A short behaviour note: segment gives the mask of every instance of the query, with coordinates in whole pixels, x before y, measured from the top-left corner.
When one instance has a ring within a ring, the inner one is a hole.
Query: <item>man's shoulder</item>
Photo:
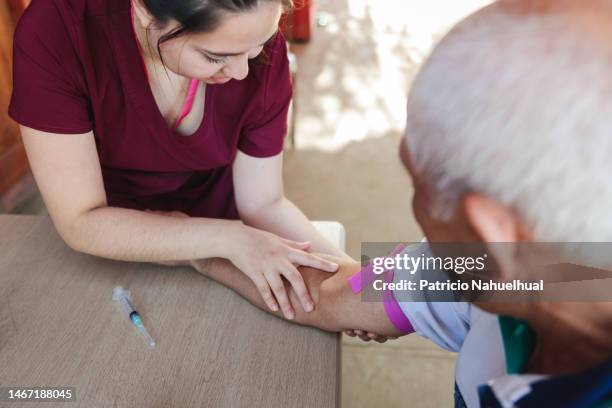
[[[506,366],[504,345],[499,323],[499,316],[484,311],[472,304],[469,314],[469,329],[458,355],[456,370],[456,381],[459,389],[468,406],[479,406],[477,389],[480,385],[488,382],[489,380],[506,374]]]

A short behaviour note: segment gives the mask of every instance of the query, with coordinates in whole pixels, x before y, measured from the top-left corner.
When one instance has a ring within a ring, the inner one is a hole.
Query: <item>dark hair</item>
[[[267,1],[273,1],[280,2],[285,8],[289,9],[293,7],[293,0],[143,0],[144,5],[160,26],[163,26],[173,19],[179,23],[178,27],[160,37],[157,46],[158,53],[161,57],[160,45],[165,42],[182,36],[190,33],[203,32],[210,32],[216,29],[221,22],[223,12],[241,12],[253,10],[262,2]]]

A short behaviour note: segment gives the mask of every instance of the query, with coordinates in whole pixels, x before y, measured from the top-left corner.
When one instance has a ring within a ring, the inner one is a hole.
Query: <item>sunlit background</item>
[[[403,128],[406,95],[415,72],[436,41],[440,39],[455,22],[488,3],[482,0],[442,1],[402,0],[317,0],[319,25],[310,44],[292,47],[299,60],[298,96],[300,109],[298,126],[299,146],[305,148],[338,149],[350,142],[383,136],[390,131],[399,131]]]

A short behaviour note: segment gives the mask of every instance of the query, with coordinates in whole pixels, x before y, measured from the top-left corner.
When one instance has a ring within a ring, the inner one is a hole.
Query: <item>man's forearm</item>
[[[214,258],[191,262],[192,266],[200,273],[231,289],[254,305],[263,310],[284,319],[282,311],[272,312],[267,306],[252,281],[243,273],[239,270],[230,262],[224,259]],[[295,306],[295,317],[294,321],[299,324],[310,325],[321,327],[313,323],[317,321],[324,325],[321,309],[315,306],[315,311],[307,313],[299,306],[299,301],[291,287],[285,280],[284,282],[291,302]],[[307,280],[307,286],[316,306],[319,301],[319,288],[308,284]]]
[[[350,329],[360,329],[365,331],[374,332],[384,336],[396,336],[400,334],[389,321],[384,310],[384,305],[380,302],[365,302],[361,300],[361,296],[353,293],[347,282],[348,277],[359,270],[360,266],[356,263],[343,264],[337,273],[332,274],[309,268],[299,268],[315,303],[315,311],[308,313],[303,311],[301,307],[295,307],[295,322],[299,324],[317,327],[324,330],[338,332]],[[220,259],[210,259],[192,263],[193,267],[201,273],[235,291],[256,306],[267,312],[272,313],[266,306],[251,280],[237,269],[228,261]],[[292,304],[299,304],[297,297],[290,286],[286,283]],[[282,318],[281,312],[276,312],[275,315]]]
[[[224,252],[230,239],[224,239],[232,230],[240,228],[239,221],[232,221],[212,219],[174,217],[121,208],[104,207],[92,210],[80,216],[69,225],[58,225],[58,230],[68,245],[78,251],[106,258],[127,261],[154,262],[175,261],[213,257],[224,257]]]

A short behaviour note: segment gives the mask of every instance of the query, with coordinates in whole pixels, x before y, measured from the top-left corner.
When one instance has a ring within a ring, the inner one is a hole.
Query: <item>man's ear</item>
[[[521,232],[522,230],[520,222],[513,212],[494,199],[478,193],[470,193],[463,197],[461,205],[466,218],[471,227],[483,242],[517,242],[522,240]]]
[[[511,244],[532,240],[531,234],[524,226],[520,218],[511,210],[492,198],[476,193],[470,193],[463,198],[461,204],[464,215],[472,229],[486,246],[488,252],[495,260],[497,266],[495,270],[497,279],[508,280],[515,277],[520,267],[517,258],[516,245]]]
[[[135,22],[144,28],[148,28],[152,26],[155,20],[154,19],[147,9],[142,0],[132,0]]]

